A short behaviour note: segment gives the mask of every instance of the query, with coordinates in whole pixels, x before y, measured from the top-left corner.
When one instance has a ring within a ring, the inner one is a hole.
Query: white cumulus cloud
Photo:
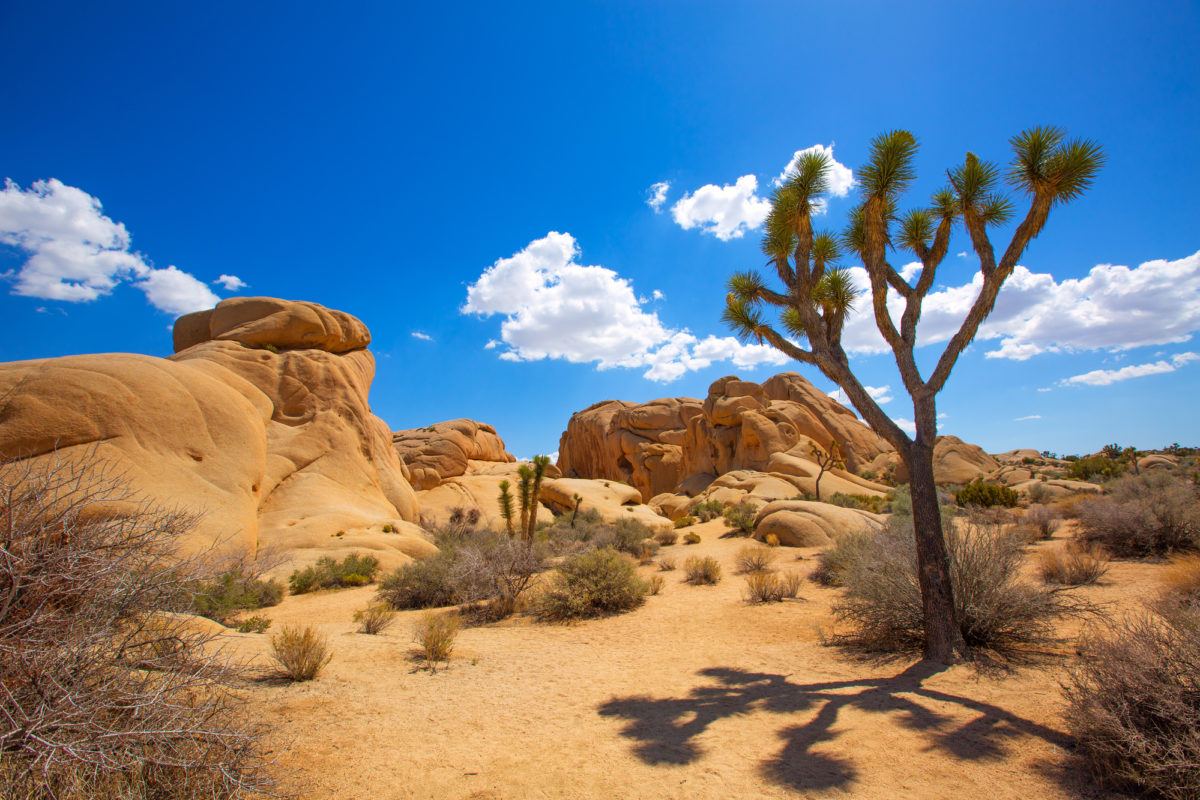
[[[770,201],[757,195],[758,179],[753,175],[743,175],[735,183],[722,185],[708,184],[689,194],[685,195],[672,206],[672,216],[676,223],[686,230],[697,228],[723,241],[741,238],[747,230],[752,230],[761,226],[770,211]]]
[[[874,387],[869,385],[864,387],[868,394],[879,404],[885,404],[894,399],[889,386]],[[844,391],[840,388],[828,393],[828,396],[835,400],[839,403],[848,407],[852,407],[848,397]]]
[[[660,213],[666,201],[670,186],[670,181],[660,181],[651,185],[647,191],[647,195],[646,204],[656,213]]]
[[[852,169],[834,159],[833,143],[828,145],[816,144],[801,150],[797,150],[780,175],[775,178],[774,183],[779,186],[788,178],[795,173],[796,167],[801,158],[810,153],[823,153],[829,160],[829,169],[827,173],[828,189],[828,194],[838,198],[847,196],[856,184]]]
[[[238,276],[225,274],[222,274],[213,282],[221,284],[227,291],[237,291],[249,285]]]
[[[411,334],[412,337],[419,340],[429,342],[434,340],[432,336],[421,331],[412,331]]]
[[[1060,384],[1066,386],[1086,385],[1091,386],[1105,386],[1130,379],[1152,375],[1171,373],[1184,366],[1200,359],[1200,355],[1192,351],[1177,354],[1166,360],[1127,366],[1113,370],[1099,369],[1064,379]]]
[[[1134,268],[1103,264],[1094,267],[1083,277],[1058,281],[1051,274],[1033,272],[1019,265],[1001,291],[991,317],[981,326],[976,340],[998,342],[986,357],[1025,360],[1040,353],[1094,350],[1124,350],[1142,346],[1184,342],[1200,327],[1200,252],[1178,260],[1149,260]],[[919,330],[920,346],[947,341],[957,330],[980,289],[983,277],[976,271],[971,282],[931,292],[925,300]],[[878,332],[868,299],[861,297],[856,310],[847,321],[843,340],[849,351],[860,353],[886,352],[887,348]],[[849,273],[860,290],[870,287],[865,269],[853,266]],[[899,296],[892,291],[888,299],[893,318],[898,321],[904,304]]]
[[[0,243],[21,250],[28,257],[18,269],[5,276],[13,281],[13,294],[66,302],[90,302],[110,294],[119,283],[129,282],[142,291],[153,306],[174,316],[213,306],[220,300],[204,282],[172,265],[162,270],[151,266],[140,253],[131,250],[131,237],[124,225],[104,215],[98,198],[53,178],[34,182],[27,191],[8,179],[0,193]]]
[[[630,281],[605,266],[578,264],[580,249],[570,233],[551,232],[511,256],[497,260],[469,287],[462,313],[503,316],[499,342],[489,341],[485,349],[507,346],[498,356],[505,361],[561,359],[574,363],[594,363],[600,368],[644,368],[647,379],[663,382],[673,381],[687,372],[706,368],[717,361],[728,361],[740,368],[786,364],[789,359],[771,346],[739,343],[733,336],[699,338],[688,331],[668,328],[655,313],[644,310]]]

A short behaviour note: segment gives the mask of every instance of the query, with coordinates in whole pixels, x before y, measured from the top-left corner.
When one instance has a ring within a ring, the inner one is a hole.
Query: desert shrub
[[[675,559],[671,558],[661,558],[658,563],[658,569],[664,572],[669,571],[673,571],[676,567]]]
[[[343,588],[366,585],[373,581],[379,567],[379,560],[373,556],[351,553],[340,562],[329,556],[323,556],[313,565],[293,572],[289,579],[289,586],[293,594],[301,594],[320,589]]]
[[[1047,547],[1038,553],[1038,570],[1043,580],[1047,583],[1071,586],[1078,586],[1096,583],[1108,570],[1108,559],[1099,547],[1083,547],[1073,541],[1061,547]]]
[[[685,581],[694,585],[713,585],[719,582],[721,578],[721,566],[715,558],[708,556],[702,557],[689,557],[684,564]]]
[[[639,546],[636,556],[641,564],[645,565],[651,563],[661,547],[655,539],[645,539]]]
[[[685,544],[689,545],[693,545],[701,542],[701,538],[699,534],[694,532],[690,532],[685,535],[683,540]]]
[[[385,603],[373,603],[362,609],[355,612],[353,618],[359,625],[358,632],[370,635],[377,635],[381,633],[393,624],[395,620],[395,613],[392,607]]]
[[[679,534],[674,529],[658,531],[654,538],[657,543],[662,546],[670,546],[676,544],[679,538]]]
[[[1067,473],[1069,478],[1081,481],[1107,480],[1119,477],[1125,470],[1124,463],[1103,455],[1085,457],[1071,461]]]
[[[888,503],[886,498],[878,495],[869,495],[849,494],[837,492],[830,497],[827,502],[833,505],[867,511],[878,514],[888,511]]]
[[[674,521],[674,528],[678,530],[696,524],[698,520],[697,517],[690,515],[686,515]]]
[[[563,517],[559,517],[555,524],[543,532],[553,550],[572,553],[584,548],[571,545],[584,545],[591,548],[611,547],[622,552],[638,556],[646,539],[654,539],[655,531],[635,519],[622,517],[610,522],[603,520],[597,512],[591,515],[581,512],[574,527],[562,523]]]
[[[1080,644],[1080,658],[1070,671],[1064,689],[1067,702],[1064,718],[1080,752],[1096,778],[1114,788],[1146,790],[1156,796],[1178,800],[1200,797],[1200,621],[1195,614],[1176,610],[1169,613],[1142,613],[1087,632]]]
[[[755,526],[755,519],[757,515],[757,507],[750,503],[742,501],[736,505],[727,507],[723,513],[723,517],[730,532],[736,535],[749,536],[753,534]]]
[[[452,656],[457,636],[461,628],[461,618],[457,612],[425,611],[414,625],[413,640],[418,646],[421,657],[427,662],[431,669],[435,669],[438,663],[449,661]]]
[[[861,563],[870,556],[876,546],[874,541],[877,536],[871,532],[855,532],[843,533],[835,538],[834,546],[817,554],[817,566],[810,577],[817,582],[827,586],[839,587],[845,585],[845,573],[854,565]]]
[[[301,682],[315,679],[332,659],[327,638],[315,631],[312,627],[285,626],[271,638],[271,655],[278,664],[284,676],[293,681]]]
[[[1050,493],[1045,484],[1046,476],[1042,475],[1039,482],[1036,482],[1029,486],[1026,491],[1028,497],[1031,502],[1037,504],[1042,504],[1051,498]]]
[[[988,482],[981,479],[976,479],[963,486],[955,495],[956,503],[960,506],[973,506],[987,508],[998,506],[1009,508],[1016,506],[1019,498],[1016,491],[1004,485]]]
[[[1161,578],[1167,601],[1200,611],[1200,555],[1176,556],[1164,571]]]
[[[473,604],[473,612],[488,619],[500,619],[512,614],[537,573],[544,569],[544,559],[539,550],[528,543],[502,534],[485,532],[453,551],[450,580],[459,602]]]
[[[143,503],[96,458],[73,463],[55,455],[0,465],[0,688],[0,797],[28,800],[84,800],[98,797],[241,798],[269,785],[262,771],[259,744],[263,731],[245,712],[244,697],[231,689],[245,678],[239,668],[215,643],[216,637],[189,617],[194,587],[219,578],[198,561],[181,556],[178,542],[192,530],[196,518]]]
[[[249,573],[248,575],[240,565],[225,571],[211,579],[197,581],[192,588],[191,612],[224,623],[239,613],[276,605],[282,600],[284,588],[277,580],[263,580]]]
[[[1078,537],[1089,544],[1099,544],[1116,557],[1137,557],[1169,555],[1174,552],[1200,549],[1200,499],[1195,488],[1167,473],[1161,472],[1125,477],[1113,483],[1107,496],[1091,497],[1079,503],[1077,510],[1079,521]]]
[[[395,609],[431,608],[452,605],[458,602],[456,592],[451,580],[454,558],[453,550],[443,550],[433,556],[403,565],[384,577],[379,583],[378,597]]]
[[[645,580],[648,588],[648,594],[653,595],[658,595],[666,583],[664,579],[661,575],[651,575]]]
[[[241,633],[263,633],[272,625],[272,620],[267,617],[260,615],[253,615],[246,617],[237,619],[234,623],[235,629]]]
[[[1053,509],[1043,505],[1032,505],[1026,510],[1021,519],[1020,525],[1023,532],[1028,540],[1049,540],[1061,522],[1061,518],[1058,512]]]
[[[1004,532],[999,525],[968,518],[962,524],[946,526],[945,532],[956,610],[965,643],[977,656],[1010,657],[1054,641],[1053,620],[1078,609],[1079,605],[1059,592],[1019,579],[1024,547],[1020,537]],[[919,650],[923,643],[923,614],[916,565],[916,548],[911,519],[892,519],[886,529],[857,543],[852,555],[841,567],[840,577],[847,589],[843,599],[833,608],[836,617],[851,628],[849,632],[834,638],[835,643],[877,651],[895,652]]]
[[[722,516],[726,506],[722,501],[710,498],[695,505],[692,509],[692,514],[702,522],[707,522]]]
[[[756,544],[742,547],[735,556],[735,561],[740,572],[745,573],[761,572],[768,570],[775,559],[776,553],[768,547]]]
[[[903,484],[892,489],[890,493],[889,503],[893,516],[902,517],[912,517],[912,505],[910,488],[908,484]]]
[[[535,613],[540,619],[552,621],[594,617],[628,611],[641,605],[649,589],[647,583],[639,577],[631,560],[625,555],[610,547],[590,551],[565,559],[535,602]]]
[[[755,603],[777,602],[796,597],[800,586],[800,576],[796,573],[787,573],[783,575],[766,572],[755,572],[748,575],[746,579],[746,598],[748,602]]]

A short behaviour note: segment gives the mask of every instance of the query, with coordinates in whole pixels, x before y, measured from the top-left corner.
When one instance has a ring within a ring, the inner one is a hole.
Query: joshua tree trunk
[[[918,575],[925,621],[925,657],[948,664],[960,661],[967,651],[955,607],[948,551],[946,547],[933,469],[933,443],[922,438],[919,432],[917,438],[904,453],[903,459],[908,470],[917,553]]]
[[[820,485],[821,480],[825,471],[824,467],[820,465],[818,475],[815,482],[815,495],[818,502],[821,500]]]

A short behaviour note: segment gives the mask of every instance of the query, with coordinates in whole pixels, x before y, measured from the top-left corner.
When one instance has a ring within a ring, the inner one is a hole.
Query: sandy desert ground
[[[415,659],[410,630],[418,612],[407,612],[381,637],[356,633],[351,614],[372,600],[373,586],[291,597],[267,612],[276,624],[309,623],[328,635],[336,657],[317,681],[302,685],[261,680],[250,693],[270,727],[284,789],[306,798],[717,798],[746,797],[963,798],[1070,798],[1102,796],[1076,770],[1059,718],[1062,657],[997,675],[962,665],[936,674],[919,662],[866,663],[820,643],[837,591],[806,581],[799,600],[761,607],[743,602],[744,579],[734,573],[734,554],[746,541],[721,537],[723,522],[698,525],[702,543],[663,548],[663,557],[712,554],[724,564],[724,580],[714,587],[683,584],[680,571],[667,572],[663,591],[631,614],[567,625],[546,625],[519,617],[503,623],[463,629],[452,664],[431,673]],[[1116,562],[1102,585],[1078,590],[1092,600],[1128,609],[1155,590],[1155,564]],[[241,634],[230,637],[234,649],[266,667],[269,636]],[[815,550],[780,548],[779,568],[810,573]]]

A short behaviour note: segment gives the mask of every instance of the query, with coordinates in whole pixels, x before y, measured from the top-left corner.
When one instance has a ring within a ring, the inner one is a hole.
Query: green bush
[[[1125,465],[1121,462],[1103,455],[1096,455],[1082,458],[1072,461],[1068,470],[1067,474],[1071,479],[1083,481],[1093,481],[1094,479],[1107,480],[1119,477],[1125,470]]]
[[[633,563],[626,555],[607,547],[572,556],[564,560],[552,577],[548,585],[535,601],[534,612],[540,619],[552,621],[594,617],[628,611],[643,604],[650,587],[637,573]]]
[[[674,521],[674,528],[679,529],[696,524],[698,520],[697,517],[690,515],[686,515]]]
[[[727,507],[723,512],[723,516],[729,531],[737,535],[749,536],[753,534],[758,508],[754,505],[744,501],[734,506]]]
[[[1016,491],[1004,485],[987,482],[980,479],[975,479],[966,485],[956,493],[955,499],[959,506],[993,507],[998,506],[1010,508],[1016,506],[1019,498]]]
[[[886,497],[869,495],[849,494],[839,492],[833,494],[827,502],[833,505],[843,507],[868,511],[877,514],[886,513],[888,509],[888,503]]]
[[[202,581],[194,586],[191,604],[192,612],[223,623],[238,613],[276,605],[283,599],[284,587],[276,580],[263,580],[244,574],[241,569],[231,569],[210,580]]]
[[[719,500],[713,499],[708,499],[697,504],[690,512],[702,522],[707,522],[722,516],[725,509],[725,504]]]
[[[685,535],[683,540],[685,544],[690,545],[698,544],[701,542],[701,538],[699,534],[695,532],[690,532]]]
[[[272,622],[269,618],[261,615],[253,615],[248,617],[242,618],[235,622],[235,629],[242,633],[264,633],[271,626]]]
[[[379,568],[379,560],[373,556],[351,553],[340,562],[329,556],[321,557],[314,565],[293,572],[289,579],[289,585],[293,594],[301,594],[320,589],[342,588],[366,585],[373,580]]]
[[[403,565],[384,577],[380,582],[378,592],[379,599],[396,609],[410,609],[431,608],[457,604],[457,595],[452,582],[452,570],[454,565],[453,550],[447,549],[427,558]]]

